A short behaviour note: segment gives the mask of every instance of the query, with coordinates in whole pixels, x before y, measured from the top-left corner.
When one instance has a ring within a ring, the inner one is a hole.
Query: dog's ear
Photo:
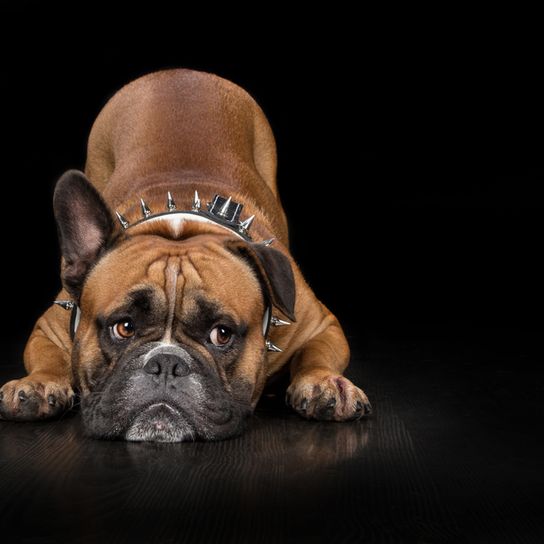
[[[53,202],[63,260],[62,267],[62,281],[66,290],[77,300],[81,293],[81,289],[88,272],[98,259],[111,237],[114,230],[114,224],[111,213],[101,196],[81,171],[71,170],[64,173],[57,183],[54,194]]]
[[[295,314],[296,289],[294,276],[289,259],[281,252],[273,248],[257,243],[233,242],[228,242],[228,248],[234,253],[246,260],[255,271],[260,281],[270,302],[292,321],[296,321]]]

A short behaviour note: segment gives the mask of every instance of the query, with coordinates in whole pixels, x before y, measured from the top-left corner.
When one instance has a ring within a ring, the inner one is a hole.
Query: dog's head
[[[74,378],[81,395],[82,417],[88,433],[96,437],[167,441],[226,438],[240,433],[264,386],[266,348],[263,333],[263,319],[270,303],[292,318],[295,295],[293,273],[287,256],[271,248],[234,239],[220,228],[215,234],[197,229],[173,240],[142,228],[120,232],[102,198],[81,172],[70,171],[60,179],[55,190],[54,205],[63,257],[62,274],[63,286],[81,306],[81,319],[74,341],[72,358]]]

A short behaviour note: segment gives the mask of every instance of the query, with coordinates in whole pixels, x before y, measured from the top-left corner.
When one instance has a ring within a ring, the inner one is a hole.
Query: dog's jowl
[[[288,365],[291,381],[286,393],[288,403],[304,418],[343,421],[357,419],[371,412],[365,393],[341,375],[349,361],[349,348],[339,322],[309,289],[288,250],[287,222],[276,189],[276,149],[270,126],[254,99],[236,85],[213,75],[184,70],[172,70],[150,74],[124,87],[103,108],[90,133],[85,172],[69,171],[57,182],[53,203],[60,239],[62,292],[35,325],[23,357],[28,376],[5,384],[0,391],[0,418],[23,421],[57,416],[72,405],[75,390],[80,394],[82,419],[88,434],[95,437],[161,441],[216,440],[240,434],[268,379]]]

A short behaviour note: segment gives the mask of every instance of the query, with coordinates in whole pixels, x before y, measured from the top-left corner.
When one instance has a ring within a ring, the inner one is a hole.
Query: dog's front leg
[[[295,355],[291,363],[291,382],[287,390],[287,402],[302,416],[310,419],[344,421],[356,419],[371,413],[371,405],[365,393],[342,375],[349,362],[350,352],[348,344],[341,327],[335,317],[329,313],[323,321],[320,331],[302,346]]]
[[[69,330],[70,313],[53,304],[38,320],[27,343],[24,354],[24,362],[28,375],[20,379],[9,381],[0,390],[0,419],[29,421],[56,416],[72,406],[74,394],[72,387],[71,358],[71,342]],[[66,298],[66,292],[61,292],[60,296]]]

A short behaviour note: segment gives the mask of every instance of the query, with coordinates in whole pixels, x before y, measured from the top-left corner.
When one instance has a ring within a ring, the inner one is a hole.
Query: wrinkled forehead
[[[158,237],[149,236],[129,242],[107,254],[92,271],[83,290],[82,307],[94,314],[106,314],[126,303],[128,299],[143,293],[166,306],[170,306],[175,298],[176,306],[183,306],[183,311],[193,311],[198,301],[206,300],[244,314],[250,309],[263,306],[262,295],[258,281],[251,269],[244,261],[230,252],[222,245],[212,240],[201,240],[197,243],[169,241]]]

